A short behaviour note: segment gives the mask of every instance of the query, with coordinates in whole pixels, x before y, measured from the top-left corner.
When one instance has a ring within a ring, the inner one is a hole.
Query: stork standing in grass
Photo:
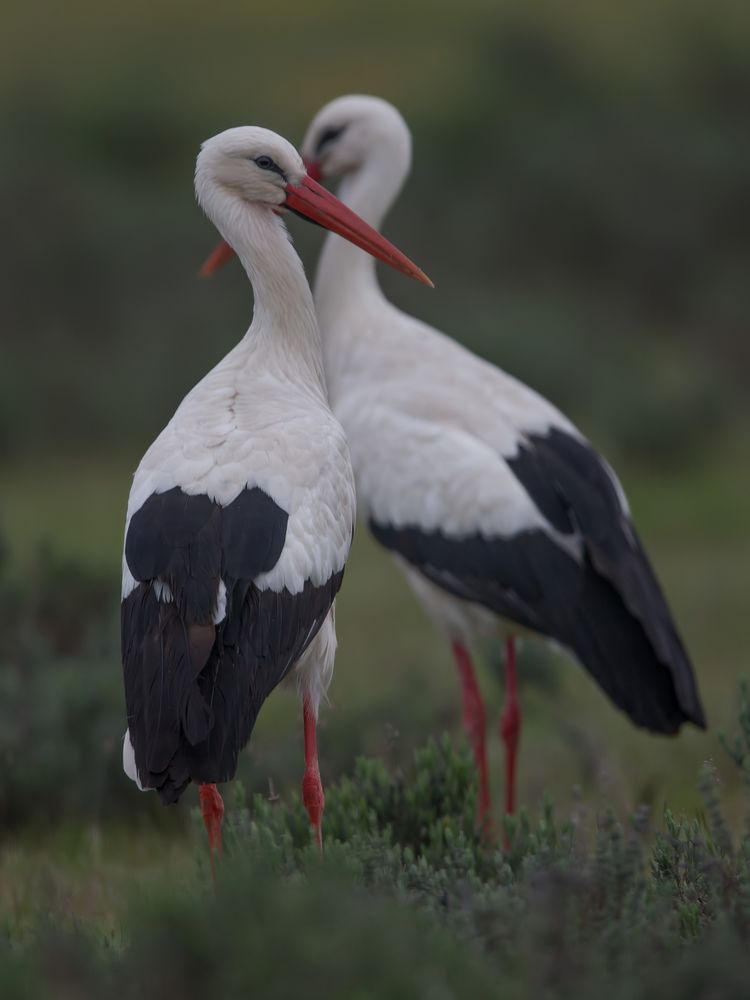
[[[515,636],[533,632],[563,647],[583,665],[610,698],[637,725],[658,733],[675,733],[685,721],[705,725],[693,671],[659,585],[633,526],[625,495],[612,470],[567,418],[537,393],[432,328],[398,310],[382,294],[372,261],[330,235],[322,251],[314,290],[331,405],[347,433],[354,466],[360,515],[366,517],[376,539],[393,554],[430,617],[451,643],[462,687],[463,717],[478,768],[480,821],[487,822],[491,808],[485,745],[485,711],[470,656],[471,645],[480,635],[501,636],[505,643],[506,697],[500,727],[506,750],[505,809],[514,812],[516,763],[521,721],[517,690]],[[377,229],[397,196],[410,170],[412,136],[398,111],[382,99],[350,95],[327,104],[311,122],[301,150],[313,177],[341,177],[340,199]],[[209,271],[228,256],[220,250],[205,265]]]
[[[123,562],[122,649],[128,724],[123,750],[125,771],[143,788],[155,788],[164,803],[176,803],[190,781],[196,781],[212,853],[220,850],[223,806],[216,784],[231,779],[265,697],[293,670],[303,698],[305,769],[302,795],[319,844],[324,800],[317,760],[316,723],[319,703],[331,679],[335,651],[334,604],[351,542],[355,509],[354,484],[347,441],[327,402],[319,332],[310,290],[280,214],[287,208],[338,233],[410,275],[428,281],[403,255],[307,176],[301,157],[288,142],[264,128],[233,128],[205,142],[197,159],[195,183],[198,202],[240,258],[253,286],[255,305],[252,324],[243,339],[188,395],[144,457],[135,474],[128,504]]]
[[[462,685],[463,712],[479,771],[482,818],[489,813],[490,801],[485,750],[485,713],[468,650],[477,635],[500,632],[505,635],[506,697],[500,728],[506,748],[506,811],[515,806],[515,767],[521,720],[517,694],[515,636],[520,631],[537,633],[566,648],[635,724],[657,733],[675,733],[686,720],[703,728],[705,721],[693,671],[664,596],[635,531],[625,495],[613,471],[568,419],[537,393],[433,329],[396,309],[381,293],[372,261],[329,235],[322,253],[314,288],[331,404],[350,442],[360,505],[377,540],[394,554],[429,615],[451,642]],[[301,149],[311,175],[342,178],[339,197],[377,229],[399,192],[410,169],[411,136],[396,108],[374,97],[352,96],[332,101],[313,118]]]

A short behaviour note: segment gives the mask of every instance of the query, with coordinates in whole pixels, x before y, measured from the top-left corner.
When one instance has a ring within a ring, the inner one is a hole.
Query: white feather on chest
[[[354,486],[348,447],[342,428],[330,410],[321,387],[293,379],[293,374],[268,368],[268,358],[258,359],[259,344],[247,337],[184,398],[172,419],[147,451],[136,472],[129,498],[126,529],[131,517],[152,493],[164,492],[178,486],[189,495],[204,494],[226,507],[247,487],[263,489],[289,516],[285,545],[277,565],[254,582],[263,589],[301,591],[306,580],[320,586],[345,564],[351,540],[355,509]],[[130,575],[124,563],[124,577]]]
[[[555,426],[578,438],[580,433],[553,405],[515,379],[477,357],[443,335],[393,308],[381,298],[378,305],[387,320],[379,322],[377,338],[366,327],[357,345],[366,344],[366,350],[353,347],[347,361],[331,374],[331,400],[336,414],[346,430],[355,471],[360,514],[396,526],[414,525],[458,536],[480,533],[488,537],[507,537],[526,530],[540,529],[558,537],[505,460],[515,457],[527,434],[543,434]],[[347,334],[339,324],[326,331],[326,360]],[[367,364],[357,362],[366,352]]]

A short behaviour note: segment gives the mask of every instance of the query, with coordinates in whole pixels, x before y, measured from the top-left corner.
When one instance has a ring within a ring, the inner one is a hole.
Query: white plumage
[[[246,488],[257,486],[274,499],[289,515],[285,546],[277,565],[254,581],[262,589],[299,593],[308,578],[317,586],[343,567],[349,550],[355,500],[348,445],[340,424],[330,411],[322,378],[316,377],[314,384],[293,381],[295,376],[273,370],[267,349],[268,340],[252,325],[241,342],[183,400],[171,421],[149,448],[135,473],[128,505],[126,533],[130,518],[149,496],[179,486],[188,494],[204,494],[226,507]],[[134,582],[123,562],[124,598]],[[318,337],[315,327],[301,336]]]

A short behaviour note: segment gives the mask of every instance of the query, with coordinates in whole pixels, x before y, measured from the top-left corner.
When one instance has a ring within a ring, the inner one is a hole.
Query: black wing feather
[[[259,589],[252,581],[278,563],[286,538],[288,514],[259,488],[245,489],[225,508],[203,495],[189,495],[177,488],[150,496],[131,519],[124,546],[127,563],[138,584],[122,603],[122,651],[129,732],[142,785],[156,788],[164,802],[176,802],[189,781],[212,783],[229,780],[235,773],[239,752],[247,741],[263,701],[285,676],[321,627],[341,583],[343,569],[317,588],[308,581],[300,594]],[[226,585],[226,615],[218,625],[214,625],[220,580]],[[169,586],[172,600],[158,599],[157,584]]]
[[[433,582],[456,596],[482,605],[569,648],[610,697],[637,724],[657,732],[675,732],[684,721],[706,726],[693,670],[663,594],[606,464],[586,443],[556,428],[547,434],[528,437],[513,458],[506,461],[545,518],[561,535],[583,541],[583,556],[581,562],[544,531],[528,531],[506,538],[486,538],[480,535],[454,537],[409,526],[399,528],[370,521],[374,535],[384,546],[397,552]]]

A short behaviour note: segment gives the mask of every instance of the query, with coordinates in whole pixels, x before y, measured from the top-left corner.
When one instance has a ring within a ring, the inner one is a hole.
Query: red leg
[[[521,713],[518,697],[515,646],[515,639],[509,636],[506,641],[506,699],[501,718],[500,730],[506,751],[506,771],[505,810],[508,815],[515,813],[516,785],[516,764],[521,725]]]
[[[200,784],[199,789],[199,795],[202,815],[207,832],[212,872],[215,881],[215,857],[221,858],[222,850],[222,840],[221,829],[224,812],[224,805],[220,794],[215,784]]]
[[[317,723],[315,714],[310,703],[308,696],[304,697],[303,708],[305,771],[302,784],[303,801],[307,810],[319,849],[322,854],[322,817],[325,801],[318,764],[316,728]]]
[[[485,740],[486,716],[482,697],[468,651],[462,644],[456,641],[452,645],[461,683],[463,714],[463,723],[472,747],[479,780],[478,820],[481,828],[488,829],[491,822],[491,806]]]

